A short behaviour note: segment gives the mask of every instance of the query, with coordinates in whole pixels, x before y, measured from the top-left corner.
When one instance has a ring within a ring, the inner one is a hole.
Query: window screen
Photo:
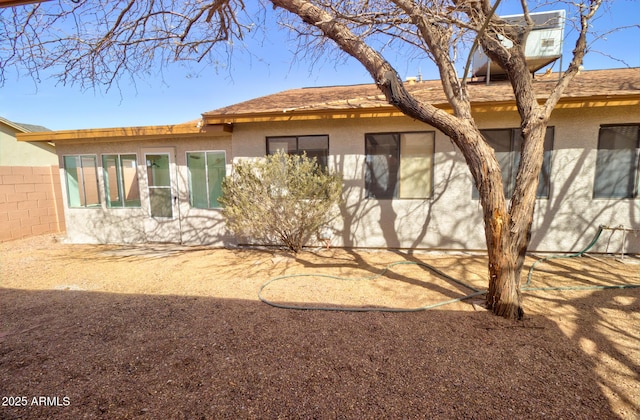
[[[434,141],[435,134],[431,132],[416,132],[414,133],[378,133],[365,135],[366,170],[365,177],[365,187],[368,198],[427,198],[431,196],[432,190]]]
[[[639,158],[638,158],[640,143],[638,125],[621,125],[619,126],[604,126],[600,128],[595,174],[594,193],[594,198],[632,198],[639,196],[638,176]]]
[[[506,198],[511,198],[515,187],[517,172],[520,161],[520,155],[522,148],[523,137],[521,129],[517,128],[509,129],[496,129],[480,130],[483,136],[487,142],[494,150],[501,169],[503,182],[504,193]],[[544,152],[543,163],[539,179],[538,187],[536,195],[539,198],[548,198],[550,193],[550,183],[551,159],[553,147],[554,135],[554,127],[548,127],[546,131],[544,142]],[[475,200],[479,198],[478,190],[474,186],[472,196]]]
[[[432,187],[434,134],[432,131],[431,133],[405,133],[400,135],[399,198],[426,198],[431,196]]]
[[[315,157],[319,165],[324,168],[327,168],[329,147],[329,136],[325,135],[311,135],[307,136],[293,136],[267,137],[267,154],[271,155],[281,151],[290,154],[297,154],[301,155],[304,153],[311,158]]]

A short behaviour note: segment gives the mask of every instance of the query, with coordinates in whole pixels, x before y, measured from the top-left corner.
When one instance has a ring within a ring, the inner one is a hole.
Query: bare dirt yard
[[[479,255],[330,249],[310,250],[295,256],[273,249],[220,249],[160,245],[138,246],[94,246],[62,244],[50,235],[0,244],[0,388],[2,419],[152,418],[157,419],[231,418],[442,419],[640,419],[640,288],[524,291],[526,319],[519,323],[498,318],[482,309],[480,296],[422,311],[402,313],[299,310],[276,308],[257,299],[261,286],[277,276],[296,274],[319,274],[352,278],[348,280],[319,276],[287,277],[270,283],[261,291],[264,299],[292,306],[417,308],[462,298],[474,291],[418,264],[397,264],[373,279],[391,262],[426,262],[477,290],[486,287],[486,258]],[[630,256],[625,263],[603,256],[553,260],[537,265],[530,285],[536,288],[640,284],[640,265]],[[527,268],[536,260],[528,257]]]

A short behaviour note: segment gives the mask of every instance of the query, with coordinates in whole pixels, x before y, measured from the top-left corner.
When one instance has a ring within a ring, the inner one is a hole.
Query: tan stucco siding
[[[447,249],[485,249],[480,203],[472,198],[472,179],[461,154],[443,133],[436,132],[434,163],[434,195],[427,200],[378,200],[365,198],[364,133],[434,130],[428,126],[403,117],[317,122],[281,122],[241,124],[234,128],[233,159],[262,156],[266,151],[266,136],[329,134],[330,163],[344,178],[345,198],[340,217],[334,224],[336,234],[332,242],[337,246]],[[550,124],[555,127],[554,144],[551,165],[551,189],[549,199],[538,199],[532,234],[531,251],[577,251],[587,245],[600,225],[640,228],[640,199],[600,200],[592,198],[599,129],[602,124],[638,123],[640,119],[637,106],[609,108],[562,109],[553,114]],[[477,114],[477,123],[482,128],[514,128],[519,126],[519,118],[515,112]],[[615,251],[622,246],[622,232],[608,232],[611,241],[600,240],[595,251]],[[627,252],[640,252],[640,239],[632,234],[626,236],[624,245]]]
[[[471,194],[470,176],[460,153],[456,151],[447,137],[429,126],[403,118],[385,119],[357,119],[319,126],[317,122],[251,124],[236,126],[234,130],[234,155],[236,159],[265,154],[267,136],[321,134],[329,134],[329,165],[342,174],[344,185],[344,202],[341,208],[341,214],[333,227],[336,233],[332,243],[337,246],[363,247],[422,248],[457,248],[470,247],[476,249],[483,247],[483,233],[473,219],[480,214],[478,205],[469,200],[463,203],[450,199],[461,195],[464,190],[470,198]],[[402,132],[406,131],[436,131],[434,165],[434,193],[432,198],[424,200],[403,199],[379,200],[365,198],[365,133],[390,132]],[[458,217],[454,218],[447,217],[455,203]],[[463,230],[472,234],[455,235]]]
[[[219,137],[196,138],[176,137],[159,140],[62,144],[58,146],[61,167],[63,155],[95,154],[100,167],[102,153],[136,153],[139,164],[139,179],[142,204],[140,208],[106,209],[103,173],[99,170],[101,206],[97,208],[65,208],[68,237],[71,242],[112,243],[151,241],[144,150],[174,148],[178,204],[177,211],[180,235],[176,240],[184,243],[224,245],[235,240],[225,228],[221,209],[196,209],[190,207],[186,152],[191,151],[218,150],[226,152],[227,174],[232,170],[231,163],[242,159],[263,157],[266,152],[266,138],[270,136],[329,135],[329,166],[342,174],[344,181],[344,201],[334,225],[333,246],[478,250],[486,248],[479,201],[472,198],[472,179],[462,156],[447,136],[427,125],[403,117],[359,118],[335,120],[287,121],[235,124],[232,134]],[[530,251],[567,252],[580,250],[587,245],[600,225],[640,228],[640,199],[599,200],[592,198],[599,129],[602,124],[640,123],[640,110],[635,105],[625,107],[575,108],[557,109],[549,124],[555,128],[551,168],[550,198],[538,199],[533,225]],[[433,194],[429,199],[367,199],[365,189],[365,133],[410,131],[435,131]],[[482,128],[517,128],[520,122],[515,111],[477,113],[477,123]],[[610,232],[596,246],[595,251],[618,252],[623,245],[621,232]],[[623,244],[627,252],[640,252],[640,237],[628,233]],[[61,169],[60,177],[66,201],[64,173]],[[162,230],[170,231],[168,225],[158,225]]]
[[[598,199],[593,197],[598,140],[600,126],[606,124],[617,124],[640,123],[640,109],[636,106],[625,107],[590,109],[558,110],[553,114],[550,124],[555,126],[555,138],[551,174],[551,194],[549,200],[538,200],[534,223],[532,242],[532,249],[559,251],[575,251],[583,249],[592,239],[600,225],[616,227],[621,225],[633,229],[640,229],[640,198],[630,199]],[[621,231],[606,231],[601,240],[596,244],[594,251],[603,252],[616,252],[621,251],[623,234]],[[624,246],[626,251],[640,253],[640,237],[632,233],[626,235]]]

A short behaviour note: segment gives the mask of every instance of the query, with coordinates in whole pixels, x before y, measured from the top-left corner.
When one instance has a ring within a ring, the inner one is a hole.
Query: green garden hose
[[[548,257],[542,258],[535,262],[531,267],[528,273],[527,281],[524,286],[528,286],[531,282],[532,277],[534,269],[540,262],[548,261],[553,259],[568,258],[580,257],[592,248],[598,240],[602,233],[605,228],[605,225],[600,225],[597,230],[596,234],[590,243],[582,250],[576,253],[570,254],[553,255]]]
[[[636,288],[640,288],[640,284],[625,284],[623,285],[603,285],[581,286],[569,286],[547,287],[524,287],[520,290],[527,291],[570,291],[593,290],[618,289]]]
[[[365,277],[355,278],[349,278],[318,273],[306,274],[293,274],[280,276],[270,279],[259,288],[258,297],[264,303],[277,308],[295,310],[345,311],[350,312],[415,312],[427,310],[452,303],[459,302],[477,296],[486,294],[487,290],[479,290],[464,282],[449,275],[426,263],[407,261],[397,261],[387,265],[380,273]],[[310,306],[283,304],[270,301],[263,296],[264,289],[276,282],[291,278],[306,277],[326,278],[343,281],[359,281],[374,280],[383,276],[388,272],[390,268],[397,265],[417,265],[425,268],[450,281],[469,289],[473,292],[461,297],[419,307],[411,308],[367,307]],[[581,256],[594,246],[606,226],[600,226],[595,236],[588,246],[580,252],[568,255],[557,255],[543,258],[535,262],[529,271],[527,282],[521,291],[571,291],[640,288],[640,284],[610,285],[575,286],[543,287],[529,287],[534,267],[541,262],[559,258],[568,258]]]
[[[479,290],[461,281],[450,276],[436,268],[428,264],[420,262],[404,261],[399,261],[388,264],[380,273],[365,277],[355,278],[349,278],[316,273],[317,274],[297,274],[285,275],[273,278],[262,285],[259,290],[258,296],[261,301],[271,306],[284,309],[305,310],[338,311],[361,312],[416,312],[430,309],[448,304],[457,302],[487,293],[485,290]],[[263,296],[262,292],[268,286],[274,283],[285,279],[301,277],[318,277],[344,281],[353,281],[374,280],[383,276],[388,272],[390,268],[397,265],[417,265],[426,268],[442,277],[447,279],[473,291],[473,293],[457,298],[449,300],[414,308],[363,307],[332,307],[292,305],[277,303],[270,301]]]

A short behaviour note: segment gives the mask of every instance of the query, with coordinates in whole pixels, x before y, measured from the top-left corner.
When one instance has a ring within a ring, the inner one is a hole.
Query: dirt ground
[[[486,258],[481,255],[328,249],[305,251],[296,256],[272,249],[218,249],[161,245],[139,246],[94,246],[62,244],[51,235],[0,244],[0,390],[2,419],[81,418],[295,418],[376,419],[389,418],[530,419],[640,419],[640,288],[524,291],[525,321],[507,321],[482,310],[481,296],[457,301],[486,286]],[[536,266],[530,287],[603,286],[640,284],[640,263],[630,256],[624,263],[605,256],[552,260]],[[302,310],[276,308],[257,299],[262,285],[263,299],[296,307],[421,308],[444,302],[455,301],[427,310],[403,313]],[[420,264],[397,264],[378,277],[388,263],[399,262],[426,262],[466,284],[458,284]],[[273,278],[295,274],[322,274],[333,277],[308,276]]]

